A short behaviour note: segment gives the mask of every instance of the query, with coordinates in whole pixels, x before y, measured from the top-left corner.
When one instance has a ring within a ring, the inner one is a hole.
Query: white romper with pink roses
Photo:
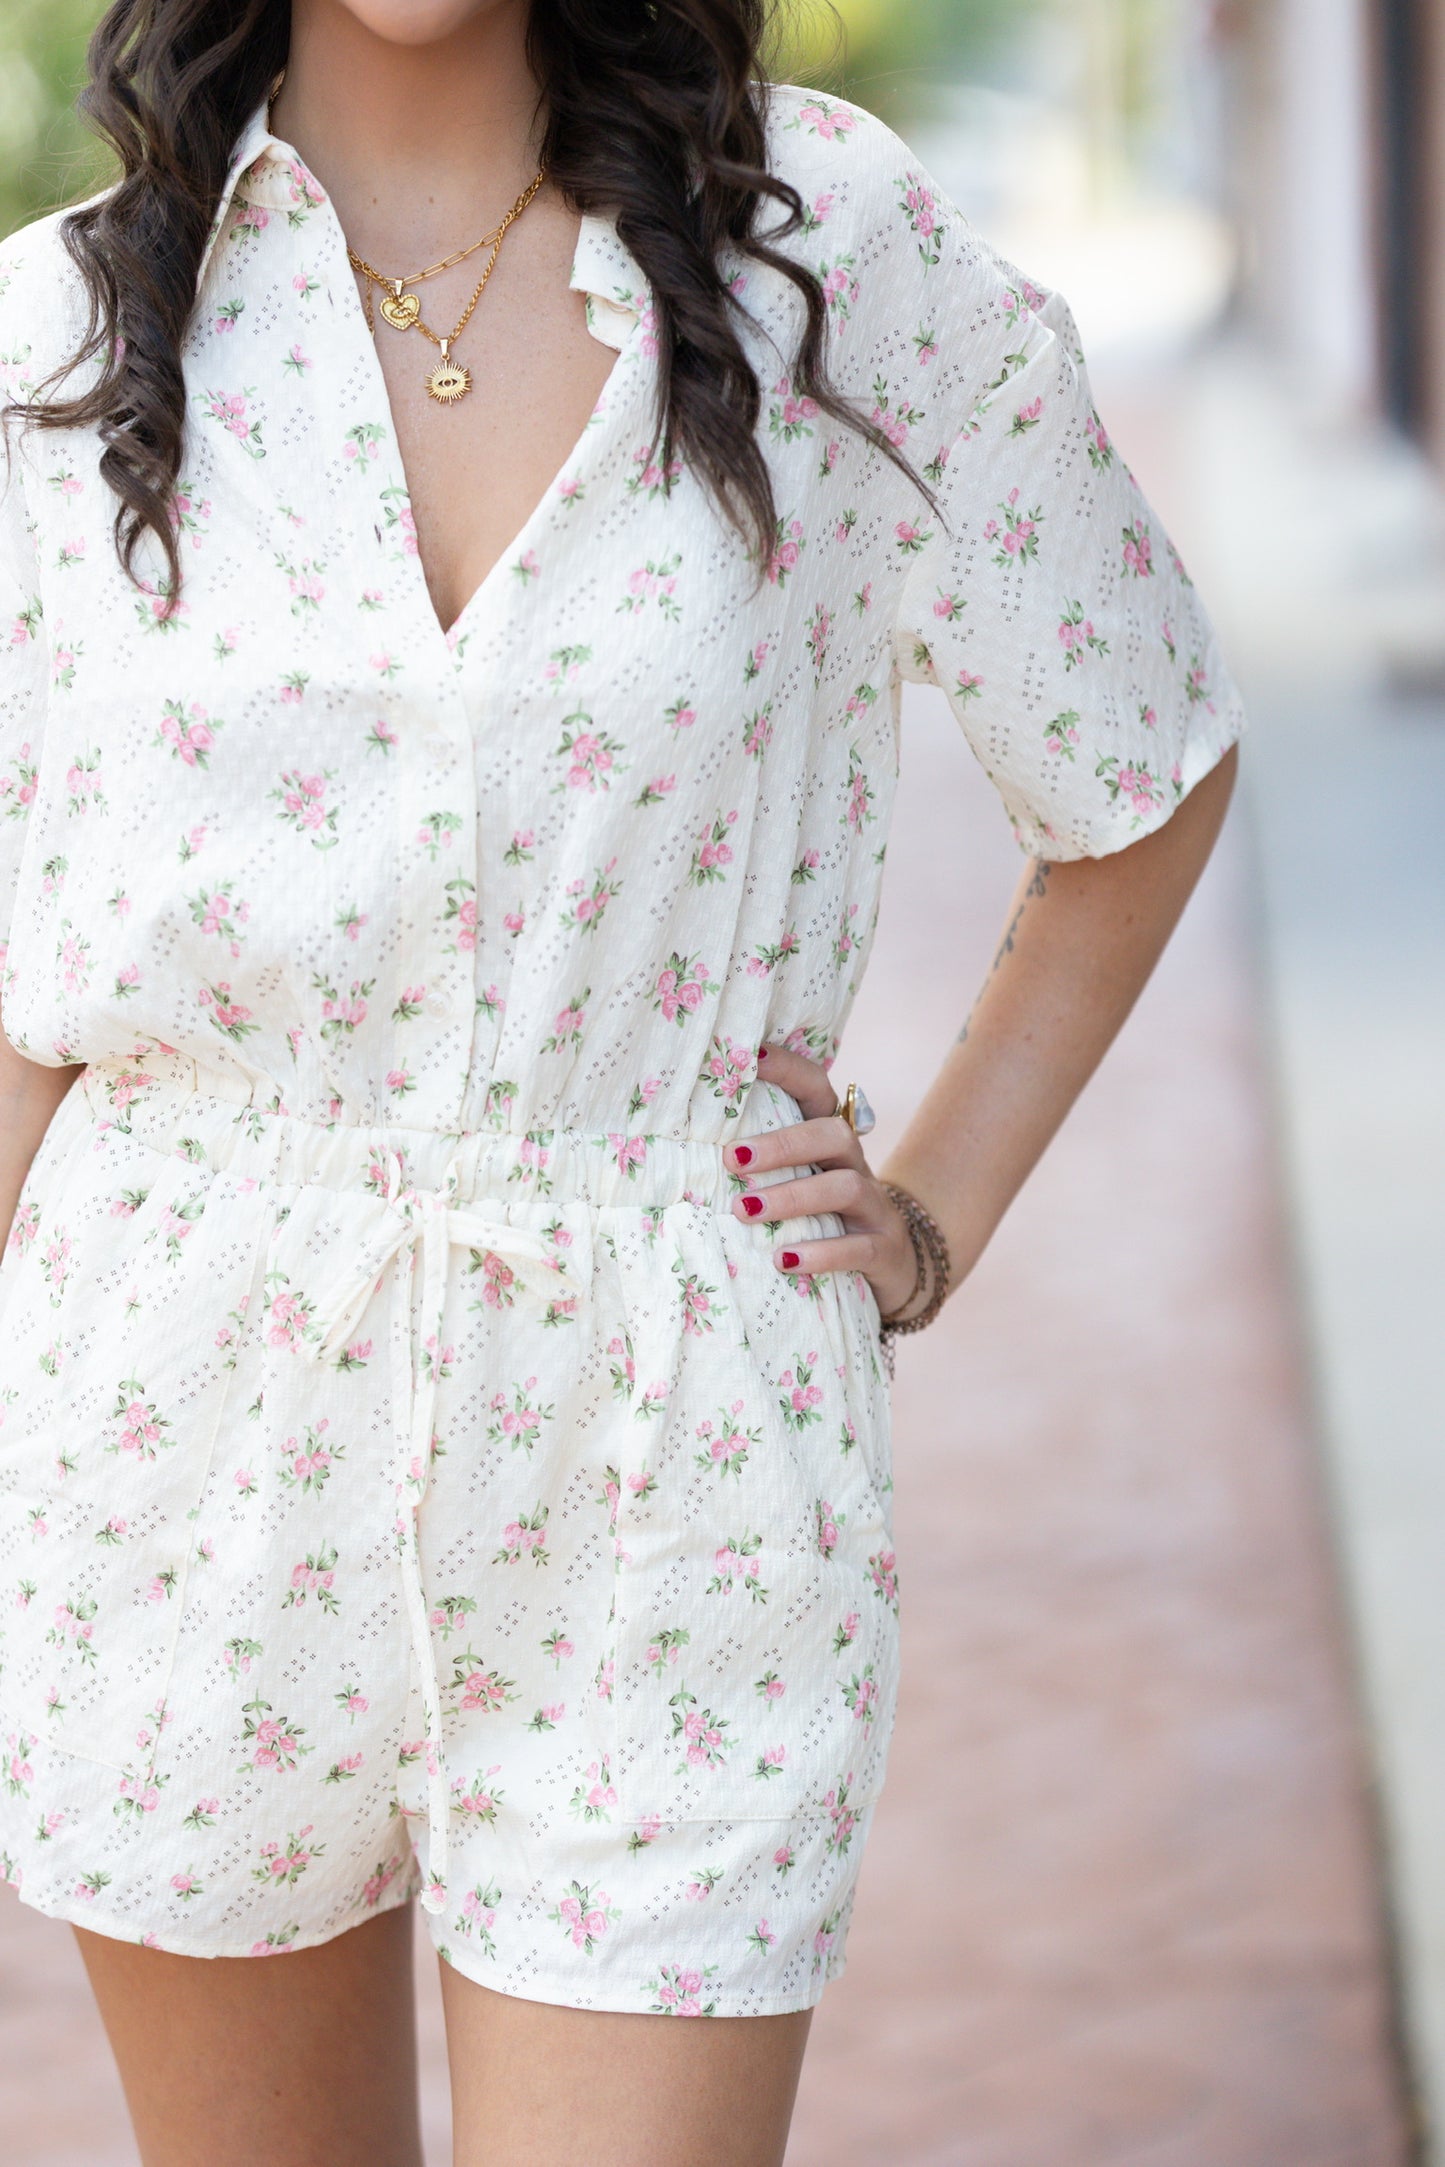
[[[426,591],[386,391],[330,200],[258,111],[234,153],[185,356],[190,411],[176,511],[186,575],[174,608],[148,536],[136,588],[119,569],[94,433],[16,431],[0,521],[0,920],[5,1029],[32,1060],[84,1066],[38,1151],[0,1273],[0,1868],[41,1911],[182,1954],[242,1956],[310,1946],[418,1893],[448,1961],[488,1986],[570,2006],[728,2015],[804,2008],[836,1972],[896,1701],[898,1597],[877,1306],[861,1275],[784,1276],[773,1250],[839,1221],[741,1222],[719,1147],[800,1114],[756,1069],[764,1040],[832,1058],[871,943],[896,773],[899,680],[941,685],[1030,853],[1058,860],[1111,852],[1161,824],[1240,731],[1239,703],[1188,578],[1096,415],[1069,312],[992,253],[881,123],[838,100],[779,90],[770,153],[807,212],[786,246],[824,281],[834,376],[932,484],[938,501],[789,385],[798,303],[776,274],[736,265],[779,520],[762,579],[691,473],[651,456],[657,344],[647,286],[609,218],[583,217],[571,280],[617,363],[585,432],[525,528],[444,637]],[[0,365],[20,396],[73,349],[81,302],[54,218],[0,249]]]

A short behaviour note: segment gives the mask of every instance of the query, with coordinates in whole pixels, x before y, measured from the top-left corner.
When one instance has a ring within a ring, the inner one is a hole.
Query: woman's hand
[[[763,1223],[805,1215],[832,1213],[843,1217],[845,1233],[776,1249],[773,1261],[784,1273],[805,1275],[857,1269],[868,1281],[884,1316],[906,1304],[916,1284],[916,1262],[905,1220],[867,1164],[861,1142],[838,1110],[838,1097],[821,1064],[776,1045],[761,1048],[759,1079],[776,1084],[799,1103],[804,1120],[724,1147],[724,1164],[749,1181],[757,1174],[795,1166],[821,1169],[760,1188],[747,1188],[732,1204],[738,1218]]]

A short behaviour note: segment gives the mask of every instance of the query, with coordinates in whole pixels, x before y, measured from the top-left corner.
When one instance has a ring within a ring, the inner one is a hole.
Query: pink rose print
[[[686,2017],[711,2016],[716,2013],[716,1999],[703,1999],[719,1967],[714,1963],[701,1968],[687,1968],[677,1965],[665,1965],[660,1969],[656,1981],[649,1989],[653,1996],[652,2013]]]
[[[582,1884],[574,1880],[547,1916],[560,1925],[575,1947],[588,1955],[593,1954],[612,1923],[621,1916],[620,1909],[612,1904],[606,1891]]]

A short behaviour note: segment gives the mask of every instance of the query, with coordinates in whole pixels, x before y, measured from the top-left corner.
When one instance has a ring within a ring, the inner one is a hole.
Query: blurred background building
[[[1445,1213],[1445,172],[1445,0],[841,0],[838,14],[799,0],[779,22],[779,65],[881,112],[988,237],[1074,304],[1105,416],[1206,592],[1254,713],[1239,806],[1178,939],[1107,1064],[966,1291],[901,1361],[896,1408],[899,1544],[911,1593],[906,1698],[844,1979],[822,2006],[789,2160],[811,2167],[1445,2167]],[[950,1041],[990,953],[1015,867],[1003,821],[934,696],[917,689],[905,709],[904,778],[877,954],[842,1056],[885,1112],[882,1149]],[[132,2161],[116,2090],[66,1934],[0,1903],[0,2123],[33,2167]],[[98,184],[105,171],[70,112],[97,0],[4,0],[0,10],[0,229]],[[423,2006],[430,2143],[446,2157],[436,1997]]]

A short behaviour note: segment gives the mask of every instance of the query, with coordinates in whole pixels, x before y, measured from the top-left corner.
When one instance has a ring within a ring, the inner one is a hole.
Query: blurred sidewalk
[[[1408,2156],[1362,1726],[1355,1707],[1291,1275],[1260,975],[1259,783],[1272,792],[1287,744],[1271,692],[1256,725],[1254,821],[1237,813],[1175,943],[1113,1053],[970,1284],[934,1331],[901,1347],[895,1417],[898,1543],[904,1584],[906,1686],[889,1786],[866,1863],[846,1974],[816,2019],[789,2167],[1406,2167]],[[938,701],[915,694],[904,725],[904,782],[878,947],[839,1070],[862,1078],[882,1116],[877,1158],[955,1033],[989,960],[1019,861],[996,803]],[[134,2159],[69,1934],[0,1899],[0,2129],[23,2167],[120,2167]],[[1231,639],[1250,643],[1248,579],[1223,579],[1240,502],[1213,471],[1244,392],[1271,409],[1249,366],[1226,398],[1218,359],[1177,379],[1098,387],[1111,426],[1197,571]],[[432,2167],[447,2161],[435,1992],[428,1980],[424,2017]]]

